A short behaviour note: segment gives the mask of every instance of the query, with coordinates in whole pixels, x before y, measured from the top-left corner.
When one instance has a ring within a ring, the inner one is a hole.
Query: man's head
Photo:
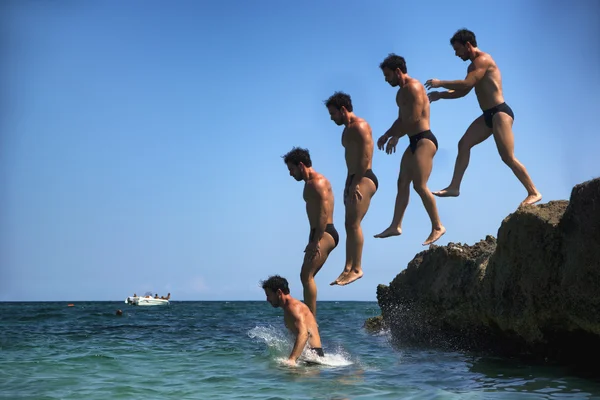
[[[280,307],[283,302],[282,298],[286,295],[289,295],[290,291],[288,285],[288,281],[284,278],[278,275],[273,275],[275,276],[271,276],[266,280],[260,282],[260,283],[265,293],[267,301],[275,308]]]
[[[325,104],[329,112],[332,121],[333,121],[339,126],[343,124],[348,121],[348,113],[353,111],[353,108],[351,98],[348,94],[339,91],[336,92],[325,101]]]
[[[474,55],[477,44],[476,38],[474,33],[466,29],[459,29],[453,36],[450,40],[450,43],[455,51],[455,55],[459,57],[464,61],[471,59]]]
[[[308,176],[307,169],[312,167],[312,163],[308,149],[303,149],[298,147],[294,147],[293,149],[283,156],[284,161],[288,168],[290,176],[294,177],[298,182],[304,179]]]
[[[391,53],[381,62],[380,67],[383,72],[386,81],[393,87],[395,87],[401,84],[403,76],[407,74],[407,70],[406,63],[404,58],[393,53]]]

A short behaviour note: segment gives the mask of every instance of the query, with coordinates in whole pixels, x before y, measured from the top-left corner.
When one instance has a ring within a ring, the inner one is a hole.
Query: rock
[[[374,333],[378,333],[384,330],[385,330],[385,323],[382,316],[375,316],[377,317],[372,317],[366,320],[364,326],[364,327],[367,332]]]
[[[600,324],[598,319],[600,315],[600,178],[575,186],[572,191],[570,201],[564,216],[560,223],[563,244],[562,249],[563,264],[561,265],[560,282],[562,298],[560,300],[567,312],[565,316],[569,320],[571,329],[582,329],[600,336]]]
[[[552,324],[558,310],[559,271],[562,264],[561,235],[558,225],[567,207],[568,201],[556,201],[536,206],[528,206],[520,208],[504,220],[499,230],[496,250],[490,257],[487,270],[483,281],[482,294],[485,304],[482,304],[487,320],[501,330],[514,332],[528,342],[534,342],[542,339],[541,329],[547,324]]]
[[[482,349],[509,355],[529,353],[543,358],[588,357],[600,353],[600,332],[600,178],[575,186],[569,201],[552,201],[542,205],[521,207],[504,219],[498,231],[498,240],[491,236],[471,246],[459,243],[450,243],[445,246],[434,246],[416,255],[406,268],[388,286],[378,285],[377,296],[384,320],[395,340],[403,343],[467,349]]]

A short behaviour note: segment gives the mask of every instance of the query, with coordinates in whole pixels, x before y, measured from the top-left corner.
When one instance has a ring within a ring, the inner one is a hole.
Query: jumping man
[[[346,247],[346,263],[343,271],[331,285],[347,285],[359,279],[363,276],[361,261],[364,240],[361,223],[369,208],[370,202],[378,187],[378,180],[372,170],[372,162],[374,145],[371,128],[367,122],[354,114],[351,98],[348,94],[341,92],[335,92],[325,103],[332,121],[339,126],[344,125],[341,142],[345,149],[345,157],[347,169],[347,177],[344,190],[345,220],[345,227],[347,236]]]
[[[450,41],[456,55],[464,61],[471,60],[465,80],[445,81],[434,79],[427,80],[425,85],[428,89],[433,88],[445,88],[450,90],[442,92],[434,91],[428,94],[431,103],[440,99],[454,99],[466,96],[474,86],[479,105],[484,113],[473,121],[459,142],[453,177],[449,187],[433,193],[438,197],[455,197],[460,195],[460,185],[469,163],[471,148],[484,141],[493,134],[499,154],[504,163],[509,166],[515,175],[524,186],[528,194],[520,205],[533,204],[542,199],[542,195],[536,188],[526,169],[517,159],[514,155],[514,138],[512,128],[514,117],[512,109],[505,103],[502,90],[502,82],[500,70],[490,55],[478,49],[475,34],[469,30],[461,29],[454,34]]]
[[[327,178],[313,169],[308,149],[295,148],[283,156],[284,161],[291,176],[298,181],[305,181],[303,196],[306,203],[306,210],[310,226],[309,240],[305,250],[305,254],[301,272],[301,279],[304,290],[304,301],[316,317],[316,308],[317,288],[314,278],[324,264],[329,254],[337,245],[339,241],[339,235],[333,224],[334,197],[330,183]]]
[[[398,181],[398,189],[392,222],[389,227],[374,237],[383,238],[400,235],[402,220],[409,201],[411,181],[415,190],[419,195],[430,218],[432,229],[430,234],[422,245],[428,245],[438,240],[446,231],[440,220],[435,199],[427,185],[432,170],[433,160],[438,148],[437,139],[430,129],[430,111],[429,102],[424,86],[417,80],[408,75],[405,58],[391,53],[380,65],[386,81],[393,87],[400,86],[396,96],[396,102],[399,108],[399,113],[398,117],[388,131],[377,140],[378,149],[382,150],[387,141],[386,153],[390,154],[395,151],[399,138],[405,135],[409,136],[409,145],[402,156]]]

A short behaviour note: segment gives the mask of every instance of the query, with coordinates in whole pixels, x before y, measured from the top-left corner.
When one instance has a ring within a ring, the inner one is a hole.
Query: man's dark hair
[[[382,69],[387,68],[393,71],[399,68],[402,73],[406,74],[407,70],[406,63],[404,58],[393,53],[391,53],[381,62],[380,67]]]
[[[325,101],[325,106],[328,107],[332,106],[339,110],[343,107],[345,107],[347,111],[352,112],[353,108],[351,99],[350,95],[340,91],[337,91]]]
[[[464,46],[468,41],[473,47],[477,47],[477,43],[475,34],[471,31],[466,29],[460,29],[454,34],[450,40],[450,44],[453,45],[455,42],[463,45]]]
[[[260,281],[260,285],[261,285],[263,289],[268,289],[272,291],[272,292],[276,292],[280,289],[286,295],[290,293],[288,285],[288,281],[284,278],[278,275],[273,275],[275,276],[271,276],[266,280]]]
[[[285,164],[290,163],[296,166],[298,166],[300,162],[307,167],[311,167],[312,163],[308,149],[298,148],[300,147],[295,147],[281,158],[283,158]]]

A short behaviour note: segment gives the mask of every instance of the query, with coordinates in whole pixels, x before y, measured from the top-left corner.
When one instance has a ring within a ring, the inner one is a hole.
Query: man
[[[456,55],[464,61],[471,60],[465,80],[445,81],[434,79],[427,80],[425,85],[428,89],[435,88],[446,88],[450,91],[439,92],[435,90],[428,95],[431,102],[441,99],[454,99],[466,96],[474,86],[479,105],[484,113],[473,121],[468,129],[459,142],[453,177],[449,187],[433,193],[440,197],[459,197],[461,181],[469,163],[470,149],[493,135],[498,151],[504,163],[508,165],[527,191],[528,195],[521,203],[521,205],[536,203],[542,199],[542,195],[535,187],[526,169],[514,156],[514,138],[512,130],[514,115],[510,107],[505,103],[502,90],[502,83],[500,70],[490,55],[478,49],[475,34],[469,30],[461,29],[454,34],[450,41]]]
[[[316,317],[316,308],[317,288],[314,278],[326,261],[330,253],[337,245],[339,241],[339,235],[333,224],[334,197],[330,183],[324,176],[313,169],[309,150],[295,147],[282,157],[288,168],[290,175],[298,181],[305,181],[303,196],[306,203],[306,210],[310,226],[310,232],[308,244],[305,249],[305,254],[301,272],[301,279],[304,290],[304,301]]]
[[[351,98],[348,94],[341,92],[335,92],[325,103],[332,121],[339,126],[344,125],[341,142],[345,150],[345,157],[348,173],[344,190],[345,220],[345,227],[347,236],[346,247],[346,263],[343,271],[331,285],[347,285],[361,278],[363,274],[361,262],[364,239],[361,226],[361,222],[368,210],[372,198],[378,187],[378,180],[372,170],[373,147],[374,148],[371,128],[367,122],[354,114]]]
[[[266,296],[267,301],[275,308],[280,307],[284,310],[284,322],[289,331],[295,336],[295,341],[294,346],[288,360],[289,365],[294,365],[303,352],[307,342],[312,350],[320,357],[324,357],[317,323],[314,315],[306,305],[291,296],[287,280],[279,275],[273,275],[266,280],[260,282]]]
[[[438,144],[436,138],[430,129],[430,112],[429,103],[424,86],[417,80],[408,75],[405,58],[391,53],[380,65],[386,81],[393,87],[400,86],[396,96],[396,102],[399,108],[399,116],[387,132],[378,139],[378,148],[382,150],[387,141],[386,153],[390,154],[395,151],[396,144],[401,136],[408,135],[409,139],[409,144],[402,157],[398,182],[398,191],[395,204],[393,219],[391,225],[379,234],[375,235],[376,239],[400,235],[402,220],[409,201],[410,187],[411,181],[415,190],[419,195],[430,218],[432,226],[431,233],[422,245],[428,245],[438,240],[446,231],[440,220],[435,199],[427,185],[433,164],[433,158],[437,152]]]

